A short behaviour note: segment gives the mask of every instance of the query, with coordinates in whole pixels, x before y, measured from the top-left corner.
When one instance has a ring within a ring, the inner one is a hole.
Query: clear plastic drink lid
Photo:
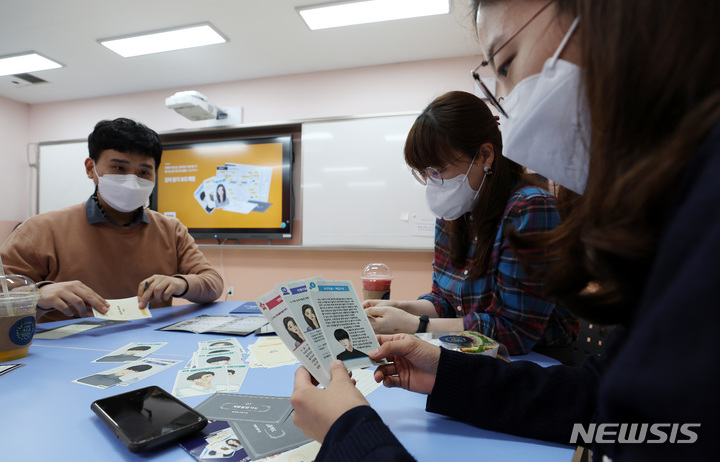
[[[380,263],[371,263],[366,266],[363,270],[362,275],[362,279],[393,279],[392,273],[387,265]]]

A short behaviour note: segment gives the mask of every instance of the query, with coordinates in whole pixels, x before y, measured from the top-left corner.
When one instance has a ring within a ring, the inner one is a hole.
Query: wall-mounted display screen
[[[176,217],[188,228],[191,235],[196,238],[237,239],[289,239],[292,235],[292,135],[228,139],[206,139],[195,141],[163,144],[163,154],[151,203],[151,207],[163,214]]]

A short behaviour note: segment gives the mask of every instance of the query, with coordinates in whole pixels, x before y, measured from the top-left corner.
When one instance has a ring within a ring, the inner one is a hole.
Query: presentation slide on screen
[[[283,147],[281,143],[243,144],[230,141],[216,143],[200,144],[164,151],[162,163],[158,173],[157,190],[157,207],[159,212],[177,218],[189,228],[277,228],[282,222],[282,202]]]

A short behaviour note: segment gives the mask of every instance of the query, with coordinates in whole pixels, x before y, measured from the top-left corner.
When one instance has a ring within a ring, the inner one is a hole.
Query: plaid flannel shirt
[[[464,329],[477,331],[504,344],[510,354],[526,354],[536,345],[557,346],[566,345],[573,341],[579,329],[579,323],[569,312],[543,296],[541,282],[528,276],[502,234],[510,224],[519,235],[536,235],[556,227],[559,221],[553,196],[544,190],[530,186],[524,186],[513,193],[509,200],[498,228],[487,273],[476,281],[464,281],[471,268],[470,259],[474,251],[474,244],[468,251],[468,257],[462,266],[456,267],[450,262],[449,249],[449,236],[446,230],[446,222],[440,219],[436,220],[434,269],[432,292],[420,297],[433,303],[440,317],[462,317]],[[475,243],[475,232],[471,231],[468,239]]]

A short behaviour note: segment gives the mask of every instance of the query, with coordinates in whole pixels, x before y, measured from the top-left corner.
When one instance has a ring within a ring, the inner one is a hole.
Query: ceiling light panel
[[[124,57],[131,57],[190,48],[222,43],[228,40],[224,37],[209,24],[203,24],[176,29],[149,33],[116,39],[98,40],[102,45]]]
[[[449,13],[450,9],[449,0],[365,0],[367,1],[347,2],[301,7],[296,9],[311,30],[315,30],[402,19],[445,14]]]
[[[19,55],[0,57],[0,76],[20,74],[59,68],[63,66],[58,63],[33,52]]]

